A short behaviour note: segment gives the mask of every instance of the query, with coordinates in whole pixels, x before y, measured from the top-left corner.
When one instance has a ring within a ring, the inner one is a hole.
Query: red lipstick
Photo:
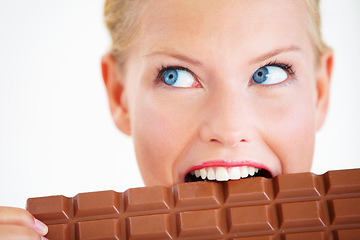
[[[193,166],[186,171],[186,175],[187,174],[193,171],[208,167],[233,167],[248,166],[261,169],[265,169],[267,171],[271,173],[271,171],[264,165],[260,163],[252,161],[245,160],[243,161],[234,161],[216,160],[212,160],[214,161],[209,161],[197,164]]]

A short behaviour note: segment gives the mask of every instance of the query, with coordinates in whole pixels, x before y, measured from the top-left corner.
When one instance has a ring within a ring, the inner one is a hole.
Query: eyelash
[[[292,76],[296,75],[295,74],[295,72],[293,68],[293,65],[289,64],[290,63],[281,62],[274,60],[276,61],[272,61],[262,66],[263,67],[272,66],[279,67],[286,71],[286,72]]]
[[[159,67],[157,70],[158,73],[156,78],[159,79],[161,78],[166,71],[171,70],[183,70],[187,71],[192,74],[194,75],[189,69],[181,66],[166,66],[162,65],[160,69]]]

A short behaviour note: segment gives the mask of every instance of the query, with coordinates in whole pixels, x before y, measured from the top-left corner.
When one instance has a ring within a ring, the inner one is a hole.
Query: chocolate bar
[[[265,240],[304,240],[308,239],[331,240],[339,240],[360,239],[360,169],[343,170],[330,171],[322,175],[317,175],[310,173],[282,174],[273,178],[255,177],[236,181],[220,182],[213,182],[209,181],[199,182],[181,183],[169,188],[158,186],[128,189],[124,192],[107,191],[84,193],[80,193],[73,198],[69,198],[61,195],[27,199],[27,210],[50,227],[47,237],[51,240],[96,239],[200,239]]]

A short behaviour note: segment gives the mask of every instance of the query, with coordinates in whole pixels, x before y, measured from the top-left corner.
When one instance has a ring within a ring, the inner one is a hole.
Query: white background
[[[0,205],[25,207],[26,198],[60,194],[71,197],[80,192],[107,190],[124,191],[128,188],[143,186],[137,167],[130,139],[119,132],[112,122],[108,107],[106,94],[101,77],[100,58],[110,47],[110,39],[103,23],[103,0],[31,0],[17,0],[7,1],[1,0],[0,5]],[[326,124],[317,136],[315,159],[312,171],[320,174],[328,170],[360,167],[360,108],[360,75],[358,71],[360,67],[360,0],[323,0],[323,31],[326,42],[334,48],[336,58],[332,86],[332,95],[330,109]]]

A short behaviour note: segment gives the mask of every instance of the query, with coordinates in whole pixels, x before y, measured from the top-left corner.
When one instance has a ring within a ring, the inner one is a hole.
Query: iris
[[[262,67],[258,69],[253,75],[253,79],[255,83],[261,84],[267,80],[268,79],[269,69],[268,71],[267,67]]]
[[[164,75],[164,82],[169,85],[171,86],[175,84],[178,79],[178,71],[175,69],[171,69],[173,70],[167,70]]]

